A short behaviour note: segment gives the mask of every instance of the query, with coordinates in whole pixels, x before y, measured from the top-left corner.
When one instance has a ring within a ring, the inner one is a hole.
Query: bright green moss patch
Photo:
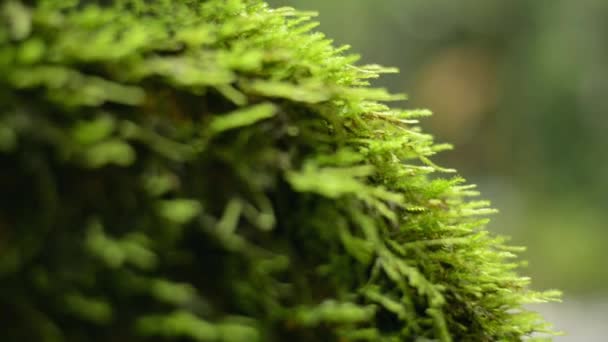
[[[0,177],[0,300],[3,341],[128,341],[147,340],[242,341],[510,341],[550,331],[539,316],[522,308],[522,304],[555,300],[558,293],[529,291],[529,280],[515,274],[514,249],[485,231],[488,202],[467,200],[476,192],[428,158],[449,146],[437,144],[417,127],[417,117],[428,115],[426,110],[395,110],[382,102],[403,98],[369,86],[367,80],[394,69],[353,65],[357,58],[334,46],[308,21],[311,15],[288,8],[273,9],[256,0],[162,1],[45,1],[36,2],[3,1],[0,23]]]

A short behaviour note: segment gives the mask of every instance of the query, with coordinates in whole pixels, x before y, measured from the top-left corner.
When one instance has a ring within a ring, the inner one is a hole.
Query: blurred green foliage
[[[402,73],[397,77],[383,78],[380,83],[409,93],[414,105],[432,109],[435,115],[425,123],[441,140],[455,142],[455,151],[443,154],[437,159],[457,169],[487,193],[503,214],[498,216],[490,228],[512,235],[517,243],[529,246],[530,272],[538,284],[563,287],[573,294],[608,293],[608,270],[602,265],[608,254],[604,245],[608,239],[606,207],[608,203],[607,103],[605,99],[608,85],[608,2],[601,0],[567,1],[434,0],[380,1],[358,0],[335,2],[316,0],[276,0],[272,3],[319,10],[322,30],[341,43],[350,43],[363,59],[399,67]]]

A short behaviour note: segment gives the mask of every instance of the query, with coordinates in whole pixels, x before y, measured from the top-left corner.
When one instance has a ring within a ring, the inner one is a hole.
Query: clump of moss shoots
[[[450,146],[436,144],[416,124],[429,111],[395,109],[384,103],[403,98],[370,86],[369,80],[394,69],[354,65],[357,59],[316,31],[308,13],[288,8],[272,8],[258,0],[7,1],[0,3],[0,308],[2,341],[513,341],[552,335],[549,325],[522,305],[559,299],[556,291],[536,292],[529,289],[529,280],[516,274],[515,248],[485,230],[488,202],[469,199],[477,193],[451,170],[436,166],[429,157]]]

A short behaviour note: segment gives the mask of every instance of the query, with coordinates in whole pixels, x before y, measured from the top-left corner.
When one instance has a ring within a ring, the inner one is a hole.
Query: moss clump
[[[437,145],[415,125],[428,111],[392,109],[381,102],[402,98],[369,86],[368,80],[392,69],[353,65],[357,58],[334,46],[320,33],[311,33],[310,14],[287,8],[272,9],[257,0],[160,1],[77,1],[51,0],[36,2],[2,1],[0,38],[0,184],[3,194],[0,200],[0,322],[4,341],[126,341],[151,340],[240,341],[512,341],[548,329],[540,317],[522,308],[522,304],[556,299],[556,294],[529,291],[528,280],[514,273],[513,249],[484,230],[487,202],[466,200],[476,193],[459,178],[430,176],[450,171],[434,165],[428,157],[447,146]]]

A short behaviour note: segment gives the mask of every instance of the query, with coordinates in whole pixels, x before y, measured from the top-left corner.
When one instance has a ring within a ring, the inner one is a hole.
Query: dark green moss
[[[538,332],[550,332],[540,317],[522,308],[522,304],[556,299],[556,292],[540,293],[528,290],[528,280],[514,273],[513,248],[484,231],[488,202],[466,200],[476,193],[459,178],[429,175],[453,172],[436,166],[427,158],[448,146],[434,144],[431,136],[421,132],[415,119],[428,111],[393,109],[381,103],[402,98],[369,86],[367,79],[395,70],[373,66],[355,66],[356,56],[346,55],[320,33],[311,33],[310,15],[287,8],[270,9],[262,1],[54,1],[31,3],[3,1],[0,34],[0,181],[3,191],[0,206],[0,318],[4,341],[122,341],[171,339],[207,341],[407,341],[440,340],[477,341],[518,340]]]

